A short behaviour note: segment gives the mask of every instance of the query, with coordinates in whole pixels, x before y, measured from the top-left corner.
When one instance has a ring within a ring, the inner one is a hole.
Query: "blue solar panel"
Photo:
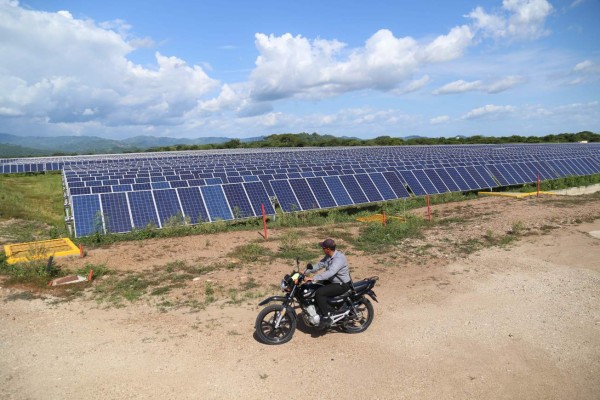
[[[446,187],[452,192],[458,192],[462,191],[453,179],[444,168],[436,168],[435,171]]]
[[[502,172],[505,172],[504,175],[512,184],[517,184],[524,183],[525,181],[508,163],[503,163],[495,166]]]
[[[91,192],[90,187],[71,187],[69,190],[69,192],[71,196],[76,195],[91,194]]]
[[[127,195],[129,202],[133,222],[133,226],[138,229],[142,229],[149,225],[156,227],[162,226],[159,222],[153,197],[151,191],[140,191],[138,192],[128,192]]]
[[[270,182],[273,178],[273,176],[271,175],[260,175],[259,178],[260,180],[263,184],[266,191],[269,196],[275,196],[275,194],[271,186]]]
[[[97,195],[82,195],[78,196],[73,196],[71,200],[74,222],[75,237],[87,236],[97,232],[103,232],[103,226],[99,196]]]
[[[301,206],[294,193],[290,185],[289,181],[285,180],[271,180],[271,185],[277,198],[279,204],[281,208],[284,212],[291,212],[298,211],[302,210]]]
[[[239,183],[244,182],[244,178],[241,176],[228,176],[227,179],[229,183]]]
[[[200,187],[207,209],[212,221],[219,220],[229,220],[233,219],[233,216],[222,188],[220,185],[212,185],[210,186],[204,186]]]
[[[121,192],[122,193],[106,193],[101,195],[101,200],[104,219],[104,225],[107,232],[118,233],[128,232],[132,229],[132,225],[130,213],[127,201],[127,197],[125,193]]]
[[[388,182],[381,173],[375,172],[377,173],[370,173],[369,176],[384,199],[387,200],[397,199],[396,193],[394,191],[391,187]]]
[[[111,191],[111,186],[91,186],[91,192],[95,194],[104,193],[110,193]]]
[[[509,186],[514,183],[514,181],[510,176],[507,171],[504,170],[498,167],[502,167],[498,164],[497,165],[487,164],[486,167],[492,174],[496,180],[500,183],[501,186]]]
[[[222,184],[223,182],[223,180],[219,177],[215,178],[209,178],[205,179],[206,185],[211,185]]]
[[[298,179],[290,179],[289,181],[292,188],[303,210],[318,209],[319,205],[305,179],[300,178]]]
[[[132,185],[132,190],[136,191],[145,190],[151,190],[151,184],[149,183],[138,183]]]
[[[454,167],[446,167],[446,172],[450,175],[461,191],[468,191],[472,189]]]
[[[244,218],[251,217],[255,216],[255,214],[242,184],[240,182],[235,184],[231,184],[223,185],[223,189],[233,213],[234,218]]]
[[[476,189],[480,189],[487,188],[489,187],[487,183],[483,178],[476,167],[474,166],[467,166],[469,167],[464,167],[475,181],[477,186]]]
[[[502,164],[502,165],[515,180],[517,184],[521,184],[526,182],[526,179],[522,176],[521,176],[520,172],[515,169],[511,164],[506,163]]]
[[[181,188],[188,187],[188,182],[184,180],[177,180],[175,181],[170,181],[171,188]]]
[[[181,188],[177,189],[178,194],[185,217],[189,218],[191,224],[193,224],[210,221],[200,190],[198,187],[188,187],[186,188]]]
[[[255,215],[260,216],[262,215],[262,204],[265,208],[265,214],[270,215],[276,214],[275,211],[263,184],[260,182],[249,182],[244,184],[245,189],[255,213]]]
[[[132,185],[126,184],[122,185],[118,185],[112,186],[112,192],[119,192],[132,191]]]
[[[483,180],[485,184],[485,186],[480,187],[483,188],[490,188],[497,187],[498,185],[493,178],[493,177],[490,173],[486,168],[485,166],[481,165],[476,165],[472,167],[466,167],[469,172],[471,172],[471,168],[475,170],[480,175]],[[473,173],[470,174],[473,176]]]
[[[367,197],[369,202],[373,202],[382,201],[383,199],[377,188],[370,178],[367,174],[356,174],[355,177],[361,188]]]
[[[444,193],[450,191],[436,172],[435,169],[426,169],[422,171],[425,173],[425,174],[430,180],[433,185],[436,189],[438,193]]]
[[[170,186],[169,182],[153,182],[152,184],[151,182],[152,189],[169,189],[170,187]]]
[[[340,179],[347,192],[350,196],[352,200],[355,204],[368,203],[369,201],[356,179],[354,175],[341,175]]]
[[[352,205],[353,203],[351,198],[341,182],[339,176],[328,176],[323,178],[338,206],[343,206]]]
[[[307,178],[306,180],[319,204],[320,208],[327,208],[336,207],[337,205],[334,199],[325,183],[321,177],[316,177],[314,178]]]
[[[165,189],[161,190],[154,190],[153,194],[158,213],[161,226],[164,226],[165,224],[170,218],[178,216],[183,216],[182,212],[175,189]]]
[[[399,177],[398,174],[392,171],[384,172],[383,171],[383,175],[386,179],[390,185],[390,186],[395,193],[398,198],[409,198],[410,196],[402,181]]]
[[[440,193],[422,169],[416,169],[412,171],[415,177],[428,194],[435,194]]]
[[[427,195],[427,191],[423,187],[413,173],[413,171],[409,171],[399,170],[399,173],[406,183],[411,191],[417,196]]]
[[[514,165],[513,163],[513,167],[525,180],[525,182],[532,183],[530,182],[535,182],[537,178],[535,174],[529,170],[529,168],[522,163],[515,163]]]

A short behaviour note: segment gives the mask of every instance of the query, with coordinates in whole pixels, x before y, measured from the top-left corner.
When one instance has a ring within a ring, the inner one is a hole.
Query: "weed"
[[[270,251],[264,247],[256,243],[252,243],[236,247],[229,255],[229,256],[237,258],[243,262],[248,263],[254,262],[258,261],[264,257],[270,255]]]
[[[5,302],[11,301],[22,300],[24,300],[45,299],[45,297],[40,295],[38,295],[30,291],[25,291],[21,292],[15,293],[9,295],[5,298]]]
[[[518,235],[522,234],[525,228],[525,226],[523,222],[522,221],[518,221],[514,223],[511,228],[510,233],[514,235]]]
[[[380,251],[388,249],[391,246],[396,245],[402,240],[408,238],[421,237],[421,229],[424,224],[424,220],[414,216],[408,216],[405,222],[391,220],[385,225],[374,223],[367,224],[361,228],[360,233],[356,239],[351,239],[357,249],[365,251]]]
[[[294,259],[298,257],[303,260],[309,260],[318,256],[317,248],[308,248],[300,242],[301,235],[300,231],[293,230],[286,233],[282,237],[279,246],[279,251],[277,254],[278,257],[290,259]]]
[[[205,296],[205,304],[209,304],[215,301],[214,294],[214,289],[212,283],[213,282],[206,281],[205,284],[204,292]]]

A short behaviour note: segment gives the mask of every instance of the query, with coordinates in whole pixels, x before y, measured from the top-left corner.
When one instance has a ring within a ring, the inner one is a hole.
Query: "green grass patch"
[[[264,259],[267,257],[273,256],[272,255],[271,251],[263,246],[257,243],[249,243],[249,244],[238,246],[231,252],[227,255],[236,258],[243,262],[248,263],[256,262]]]
[[[278,252],[276,253],[276,257],[287,259],[293,259],[300,258],[301,260],[308,261],[318,257],[321,253],[317,243],[312,246],[306,246],[300,241],[304,234],[300,231],[296,230],[290,230],[282,235],[279,245]]]
[[[377,252],[385,250],[392,246],[400,244],[403,239],[409,238],[422,237],[421,231],[426,222],[421,218],[409,214],[405,222],[394,220],[388,220],[386,225],[378,223],[369,223],[361,227],[358,237],[351,241],[357,249],[364,251]]]

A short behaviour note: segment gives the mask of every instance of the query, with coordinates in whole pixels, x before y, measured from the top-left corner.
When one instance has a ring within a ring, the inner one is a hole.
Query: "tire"
[[[257,336],[260,341],[269,345],[274,345],[283,344],[291,340],[296,329],[297,323],[296,317],[294,311],[288,307],[286,312],[282,319],[278,328],[274,329],[275,320],[279,317],[280,313],[283,309],[283,305],[277,305],[273,304],[266,307],[258,314],[255,326]]]
[[[364,331],[369,327],[373,320],[374,316],[374,309],[371,302],[367,298],[363,298],[358,301],[354,305],[359,315],[353,315],[352,311],[342,326],[342,328],[345,332],[354,334],[355,333],[360,333]]]

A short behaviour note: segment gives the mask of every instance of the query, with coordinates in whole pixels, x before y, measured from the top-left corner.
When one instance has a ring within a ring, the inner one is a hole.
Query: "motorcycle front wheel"
[[[354,304],[354,308],[356,312],[351,311],[345,322],[342,326],[343,330],[349,333],[359,333],[365,331],[369,327],[373,320],[374,316],[374,310],[372,305],[370,301],[366,298],[362,298]]]
[[[282,318],[278,327],[275,327],[276,323],[284,309],[284,306],[272,304],[266,307],[258,314],[255,327],[257,336],[259,340],[266,344],[272,345],[283,344],[291,340],[296,328],[297,323],[296,318],[292,309],[288,308]]]

